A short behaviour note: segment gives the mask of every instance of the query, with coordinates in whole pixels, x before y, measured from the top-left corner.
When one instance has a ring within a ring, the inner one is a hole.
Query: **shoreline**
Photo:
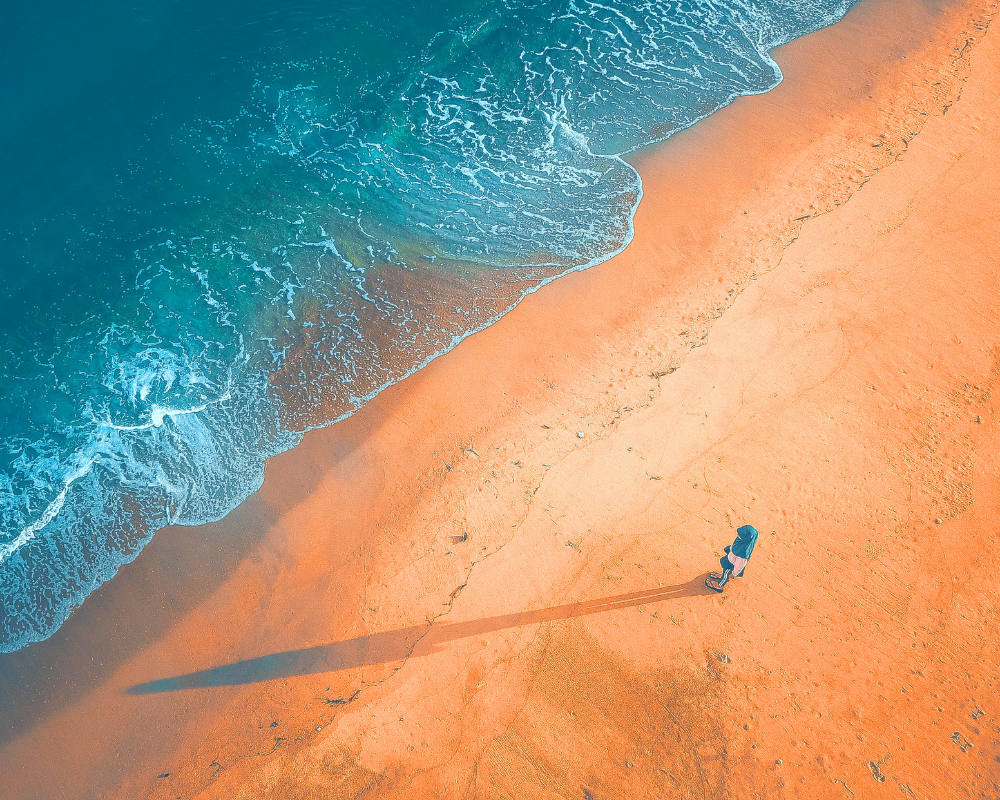
[[[816,615],[786,600],[812,595],[800,576],[786,596],[765,593],[795,558],[777,547],[792,529],[809,559],[804,576],[824,582],[827,547],[862,578],[851,552],[805,530],[805,523],[824,529],[820,504],[785,495],[792,519],[764,503],[765,491],[739,492],[742,480],[777,486],[720,444],[747,433],[728,387],[740,369],[738,324],[758,325],[751,302],[772,327],[796,316],[796,304],[768,308],[766,299],[794,286],[789,245],[836,248],[839,234],[809,234],[831,222],[857,188],[913,157],[923,123],[968,103],[957,71],[926,34],[955,37],[954,19],[922,17],[918,2],[895,10],[878,43],[853,44],[852,55],[869,59],[856,82],[840,56],[862,14],[888,13],[889,3],[861,3],[841,22],[778,49],[786,81],[771,93],[740,100],[635,159],[648,187],[631,247],[613,260],[550,284],[493,325],[390,389],[348,420],[310,434],[300,446],[269,461],[264,488],[220,522],[197,529],[164,529],[138,559],[76,612],[50,645],[4,663],[6,680],[26,679],[54,713],[22,715],[19,739],[6,739],[0,761],[17,797],[46,796],[202,796],[279,793],[278,785],[346,797],[355,785],[378,797],[444,786],[444,753],[455,752],[448,780],[483,762],[484,751],[434,720],[447,717],[492,743],[530,708],[535,724],[558,738],[578,735],[530,699],[543,687],[567,709],[566,684],[588,699],[578,714],[612,713],[606,699],[572,681],[566,664],[586,664],[599,686],[645,685],[654,673],[667,693],[643,689],[630,715],[665,702],[717,757],[700,775],[681,775],[714,787],[728,774],[717,743],[750,748],[721,712],[723,701],[778,741],[780,724],[755,718],[751,699],[732,696],[733,682],[704,676],[768,665],[762,697],[777,698],[785,669],[810,670],[784,650],[785,661],[742,640],[729,612],[743,600],[774,603],[766,626],[747,609],[731,612],[751,630],[780,629],[783,613]],[[128,687],[259,657],[348,640],[373,651],[350,669],[191,692],[127,696]],[[627,595],[630,610],[550,621],[532,617],[497,636],[484,629],[415,658],[405,658],[410,639],[387,643],[373,634],[476,621]],[[758,526],[777,566],[761,551],[742,584],[718,599],[696,590],[735,520],[740,501],[770,524]],[[796,387],[771,375],[782,397],[746,399],[765,428],[794,402]],[[629,784],[620,766],[573,777],[582,785],[650,790],[652,767]],[[914,68],[884,65],[884,47],[905,31],[912,53],[936,52],[938,61]],[[686,484],[678,467],[701,460],[714,446],[727,454],[726,472]],[[617,717],[607,740],[644,742],[678,770],[687,769],[627,719]],[[679,622],[665,622],[646,604],[657,583],[666,583]],[[802,375],[821,370],[838,343],[824,340],[815,355],[802,343]],[[28,752],[53,753],[43,775],[23,774]],[[502,762],[521,765],[512,743],[490,774],[499,793]],[[949,77],[939,90],[908,92],[903,84]],[[770,343],[774,363],[796,363],[780,339]],[[538,773],[520,765],[507,776],[538,786]],[[90,753],[72,747],[84,731],[103,744]],[[906,227],[903,211],[886,205],[890,231]],[[754,765],[749,773],[762,787],[781,776]],[[909,458],[933,477],[935,465],[919,448]],[[825,83],[806,69],[825,53]],[[857,684],[842,676],[835,682],[847,697]],[[698,383],[714,376],[724,379],[717,392]],[[150,730],[150,720],[173,720],[168,730]],[[921,508],[912,524],[936,526]],[[709,708],[698,723],[690,698]],[[810,780],[831,766],[799,769]],[[949,350],[941,365],[960,363],[961,354]],[[795,438],[772,438],[769,453]],[[823,314],[805,321],[825,331]],[[797,466],[819,469],[800,452]],[[666,434],[650,434],[650,416]],[[843,290],[823,302],[845,303]]]
[[[619,245],[604,256],[596,257],[562,272],[556,272],[539,279],[503,309],[503,303],[487,323],[474,326],[462,333],[453,337],[450,343],[429,352],[411,367],[385,385],[362,393],[360,397],[351,396],[346,401],[341,397],[336,410],[329,418],[309,423],[303,428],[284,433],[296,439],[313,429],[325,427],[335,424],[357,412],[365,404],[387,388],[400,382],[424,367],[433,360],[448,352],[467,338],[478,333],[493,324],[518,304],[524,297],[537,291],[552,282],[572,273],[589,269],[620,254],[629,244],[634,234],[633,218],[642,196],[641,176],[635,171],[639,190],[633,195],[635,199],[631,202],[624,234]],[[64,480],[61,492],[44,508],[39,518],[26,525],[14,541],[0,547],[0,563],[34,539],[38,532],[61,513],[68,493],[76,482],[87,473],[92,466],[89,462]],[[230,399],[228,390],[224,396],[199,406],[177,410],[166,410],[156,406],[153,410],[150,423],[122,427],[109,423],[109,427],[120,430],[134,430],[159,426],[164,416],[173,417],[204,411],[208,406]],[[636,146],[615,154],[601,157],[622,162],[634,170],[628,159],[643,150],[657,147],[665,142],[667,137],[651,141],[646,144]],[[0,653],[14,652],[28,645],[49,639],[61,626],[61,621],[41,639],[20,639],[18,645],[13,650],[3,649]],[[71,614],[80,607],[86,599],[97,588],[92,588],[81,598],[77,598],[68,604]],[[126,558],[114,568],[115,574],[124,564],[132,562],[144,545],[127,554]],[[283,368],[270,377],[280,383],[283,375],[294,370]],[[763,54],[780,73],[780,69],[770,56],[771,51],[783,45],[778,44]],[[503,275],[505,283],[532,282],[528,279],[514,278],[513,273],[509,279]],[[529,270],[535,266],[542,267],[542,263],[535,264],[529,263],[510,269]],[[823,24],[823,28],[838,21],[840,17],[832,14]],[[299,420],[313,419],[315,408],[300,415]],[[739,97],[753,96],[753,94],[732,96],[720,109],[730,104]],[[154,527],[146,539],[147,544],[162,527]],[[688,128],[711,115],[714,110],[688,124]],[[775,89],[776,84],[756,94],[765,94]],[[447,305],[450,298],[442,297],[438,305]],[[434,294],[433,280],[428,279],[431,289],[427,294]],[[476,287],[468,287],[466,293],[473,294]],[[307,392],[314,393],[316,387],[308,386]],[[338,387],[328,387],[332,395]],[[296,349],[303,351],[309,350],[303,345]],[[307,341],[311,334],[306,333],[303,338]],[[293,361],[294,366],[299,366],[301,362]],[[292,402],[293,406],[306,404]],[[116,558],[122,557],[120,553],[112,556]],[[552,267],[550,263],[545,263],[544,267]],[[687,129],[682,127],[672,133]],[[99,582],[98,589],[106,580]],[[309,356],[304,359],[307,366]],[[163,527],[170,526],[168,521]],[[207,523],[189,523],[190,525]]]
[[[334,403],[336,410],[319,415],[319,421],[313,421],[316,417],[316,408],[310,408],[300,413],[297,417],[304,427],[286,433],[296,439],[310,432],[338,424],[357,413],[369,402],[383,392],[408,379],[436,359],[446,355],[468,338],[478,334],[495,324],[524,300],[528,296],[572,274],[589,270],[617,257],[627,248],[634,235],[634,217],[642,198],[642,178],[636,169],[636,176],[639,182],[637,197],[632,204],[622,244],[608,254],[571,268],[539,278],[524,278],[514,275],[500,277],[509,283],[522,283],[530,286],[504,310],[494,310],[497,316],[489,317],[490,321],[454,337],[445,349],[433,350],[420,361],[380,388],[365,392],[359,397],[340,398]],[[311,333],[305,333],[301,343],[295,350],[303,355],[301,359],[293,356],[283,368],[269,376],[274,385],[282,385],[287,406],[304,408],[309,405],[294,395],[304,391],[312,393],[314,389],[308,380],[302,381],[298,376],[304,372],[311,371],[310,362]],[[62,493],[46,507],[40,519],[28,525],[15,541],[0,549],[0,561],[24,544],[32,540],[40,529],[45,527],[45,520],[50,520],[57,515],[62,508],[66,493],[75,481],[85,474],[86,468],[67,480]],[[624,162],[635,171],[632,160],[640,163],[665,144],[669,137],[613,155],[604,157]],[[443,296],[435,303],[446,307],[454,299],[446,296],[446,289],[440,275],[426,278],[430,292],[425,288],[422,294],[434,294],[436,289]],[[693,125],[700,124],[719,111],[739,100],[769,94],[780,82],[774,86],[758,94],[737,95],[719,109],[700,118]],[[44,639],[29,642],[12,651],[1,651],[0,656],[14,653],[30,644],[41,644],[55,632]],[[168,416],[195,413],[205,407],[166,413]],[[160,530],[171,527],[169,523],[155,530],[148,537],[149,543]],[[87,600],[88,593],[70,613],[76,613]],[[118,570],[129,564],[145,545],[131,558],[120,565]],[[529,270],[532,264],[525,264],[517,269]],[[671,134],[676,135],[689,130],[690,126]],[[185,525],[182,527],[204,527],[204,523],[200,525]],[[238,504],[221,518],[223,518],[238,508]],[[372,332],[372,338],[381,338],[377,332]],[[283,379],[289,374],[296,376],[291,380]],[[163,410],[157,409],[156,413],[164,414]],[[539,266],[552,267],[550,263]],[[773,51],[786,45],[778,45]],[[825,25],[837,24],[838,20]],[[780,68],[772,59],[773,66]],[[151,421],[148,426],[157,425]],[[278,455],[288,451],[283,449]],[[798,221],[807,219],[801,216]],[[502,309],[503,302],[497,308]]]

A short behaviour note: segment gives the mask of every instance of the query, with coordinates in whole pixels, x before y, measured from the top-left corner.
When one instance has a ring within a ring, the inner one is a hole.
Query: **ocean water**
[[[262,485],[265,458],[296,445],[304,431],[342,419],[379,392],[490,323],[546,281],[604,260],[627,245],[642,183],[622,156],[684,128],[740,96],[768,91],[781,79],[770,49],[841,18],[851,0],[607,0],[438,0],[368,3],[357,0],[159,0],[41,0],[0,10],[0,515],[0,653],[49,637],[78,605],[167,524],[198,524],[221,518]]]

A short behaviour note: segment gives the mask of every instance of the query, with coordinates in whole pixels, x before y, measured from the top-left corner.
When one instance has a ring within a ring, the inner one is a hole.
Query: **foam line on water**
[[[28,543],[44,528],[53,521],[62,509],[70,488],[75,481],[87,474],[94,460],[91,459],[82,464],[78,469],[67,478],[62,488],[54,499],[45,509],[39,518],[23,529],[13,541],[0,547],[0,565],[22,547]]]

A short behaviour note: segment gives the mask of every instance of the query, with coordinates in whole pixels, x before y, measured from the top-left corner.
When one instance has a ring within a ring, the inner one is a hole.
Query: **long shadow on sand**
[[[196,527],[174,526],[161,529],[134,562],[123,566],[116,577],[95,591],[52,637],[12,653],[0,653],[0,748],[59,710],[80,700],[111,676],[117,668],[155,641],[233,575],[244,561],[252,555],[285,510],[299,504],[332,472],[350,474],[352,459],[369,451],[369,439],[374,439],[406,395],[402,386],[390,388],[357,414],[329,428],[310,432],[298,447],[269,460],[266,485],[221,521]],[[365,515],[365,504],[343,504],[351,509],[331,532],[331,541],[348,549],[363,546],[376,529]],[[399,473],[399,455],[391,451],[384,455],[386,474]],[[327,556],[336,564],[341,555],[331,550]],[[278,508],[267,497],[281,497]]]
[[[445,643],[482,634],[539,623],[565,619],[684,597],[715,594],[704,586],[704,576],[687,583],[582,602],[464,622],[425,624],[312,647],[275,653],[184,675],[141,683],[126,690],[128,694],[141,695],[197,688],[241,685],[294,676],[336,671],[399,661],[409,657],[429,655],[440,650]]]

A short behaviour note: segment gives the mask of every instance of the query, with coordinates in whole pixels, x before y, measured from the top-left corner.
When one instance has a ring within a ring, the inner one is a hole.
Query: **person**
[[[720,560],[722,573],[710,573],[705,582],[708,588],[721,593],[724,587],[731,577],[742,577],[746,565],[753,551],[758,535],[757,529],[750,525],[744,525],[737,529],[737,536],[732,545],[725,548],[725,554]]]

